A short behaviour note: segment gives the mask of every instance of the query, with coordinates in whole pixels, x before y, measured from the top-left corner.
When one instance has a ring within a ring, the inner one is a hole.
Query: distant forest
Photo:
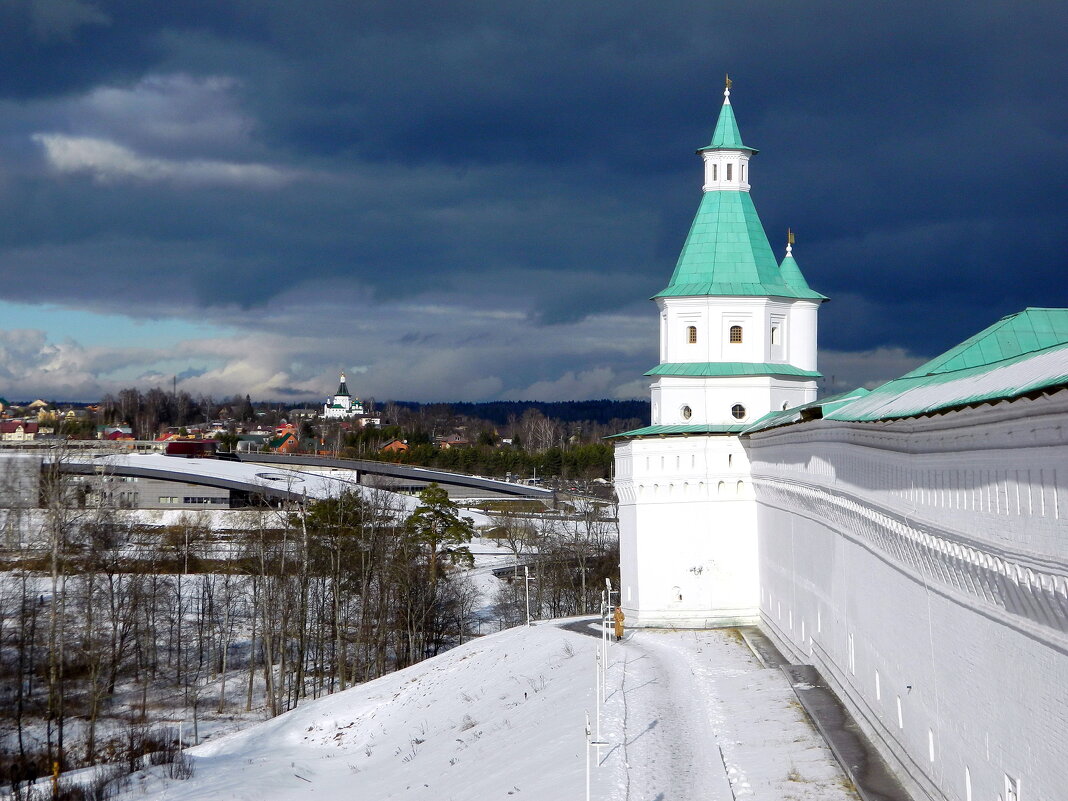
[[[578,401],[505,401],[438,403],[421,403],[401,401],[392,401],[394,405],[414,411],[448,408],[456,415],[485,420],[500,425],[508,423],[510,419],[520,417],[527,409],[534,408],[541,412],[545,417],[567,423],[583,421],[590,421],[606,425],[615,420],[625,420],[633,418],[648,420],[650,415],[650,402],[646,400],[619,400],[601,399]]]

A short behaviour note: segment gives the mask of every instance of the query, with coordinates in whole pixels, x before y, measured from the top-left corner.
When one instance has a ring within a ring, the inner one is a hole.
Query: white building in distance
[[[359,399],[351,395],[348,390],[345,375],[342,371],[339,380],[339,385],[336,393],[326,401],[323,407],[322,416],[327,419],[340,420],[350,420],[362,416],[364,412],[363,406]]]
[[[942,355],[880,387],[816,400],[816,312],[823,297],[809,289],[790,253],[776,266],[749,195],[748,161],[755,152],[738,135],[728,92],[711,145],[699,151],[705,162],[704,197],[670,284],[655,297],[660,313],[661,364],[652,370],[652,425],[619,435],[615,467],[620,505],[621,601],[629,625],[701,627],[757,622],[793,663],[812,665],[917,799],[1017,801],[1068,797],[1068,447],[1068,309],[1030,308],[1002,319]]]

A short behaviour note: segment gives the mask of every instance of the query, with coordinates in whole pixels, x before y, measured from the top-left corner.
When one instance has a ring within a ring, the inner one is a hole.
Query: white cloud
[[[101,183],[111,183],[129,180],[148,182],[171,182],[189,185],[229,185],[256,188],[276,188],[295,180],[301,173],[262,164],[247,164],[199,159],[181,160],[145,157],[128,148],[111,141],[87,137],[77,137],[54,133],[37,133],[32,138],[44,148],[49,165],[59,173],[88,174]]]
[[[195,146],[209,149],[250,145],[256,122],[242,110],[236,94],[241,85],[236,79],[226,76],[194,76],[183,73],[149,75],[130,86],[98,86],[68,104],[65,114],[72,125],[91,135],[107,138],[119,138],[143,147],[166,148]]]

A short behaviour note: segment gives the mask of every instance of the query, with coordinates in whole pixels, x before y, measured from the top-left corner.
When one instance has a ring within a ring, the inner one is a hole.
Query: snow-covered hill
[[[489,635],[405,670],[313,702],[244,731],[193,748],[195,777],[184,781],[163,780],[157,771],[135,775],[124,797],[193,801],[315,799],[542,799],[583,798],[585,791],[585,709],[595,721],[595,653],[601,642],[587,622],[555,621]],[[806,721],[783,674],[762,668],[739,639],[724,631],[674,633],[641,631],[609,647],[607,701],[602,710],[602,738],[609,742],[593,765],[592,799],[724,799],[735,798],[837,800],[855,799],[828,750]]]

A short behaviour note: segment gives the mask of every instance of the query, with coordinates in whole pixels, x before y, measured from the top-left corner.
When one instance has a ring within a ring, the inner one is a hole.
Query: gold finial
[[[795,244],[795,235],[789,227],[787,236],[788,244],[791,245]]]
[[[729,90],[730,88],[731,90],[733,81],[729,78],[729,74],[725,74],[725,88]]]

